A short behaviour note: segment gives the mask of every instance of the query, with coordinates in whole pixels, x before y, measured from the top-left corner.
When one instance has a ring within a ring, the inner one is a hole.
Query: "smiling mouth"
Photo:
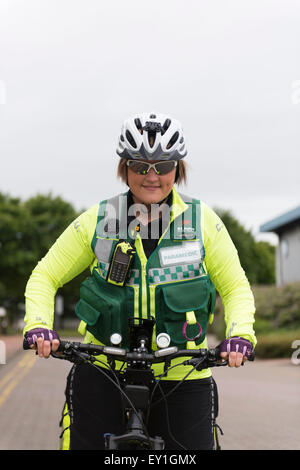
[[[152,190],[159,189],[160,189],[160,186],[153,186],[147,185],[143,185],[143,188]]]

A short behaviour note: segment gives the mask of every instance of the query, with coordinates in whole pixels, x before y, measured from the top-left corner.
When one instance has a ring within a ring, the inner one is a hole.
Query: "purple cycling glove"
[[[251,343],[247,340],[243,338],[237,337],[233,337],[222,341],[221,345],[220,346],[220,353],[225,352],[229,354],[231,352],[238,352],[242,353],[248,360],[250,358],[253,351],[253,347]]]
[[[49,340],[50,342],[55,339],[59,340],[59,336],[58,335],[55,331],[43,328],[38,328],[30,330],[29,331],[25,333],[25,340],[28,346],[34,345],[39,337],[41,337],[45,340]]]

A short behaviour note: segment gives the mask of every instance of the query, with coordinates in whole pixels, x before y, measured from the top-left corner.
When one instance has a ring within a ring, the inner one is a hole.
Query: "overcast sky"
[[[0,0],[0,191],[26,199],[38,192],[58,194],[75,205],[76,209],[87,208],[100,200],[127,189],[115,178],[118,157],[115,152],[122,121],[137,112],[159,112],[169,114],[182,122],[188,144],[189,184],[180,191],[205,201],[209,206],[227,208],[259,239],[267,239],[258,233],[260,225],[300,204],[300,136],[300,0],[150,0],[110,0]],[[276,242],[276,237],[269,237],[269,241]]]

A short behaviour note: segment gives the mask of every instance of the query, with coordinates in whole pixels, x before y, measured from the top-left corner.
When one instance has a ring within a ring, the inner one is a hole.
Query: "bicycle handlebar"
[[[73,342],[61,340],[57,353],[63,353],[63,355],[51,352],[53,357],[72,361],[79,357],[83,360],[93,362],[98,360],[94,356],[103,354],[109,358],[119,361],[126,362],[146,363],[151,364],[169,362],[174,359],[182,357],[191,357],[182,363],[185,365],[191,365],[195,366],[201,363],[201,369],[211,367],[223,366],[228,364],[228,361],[220,357],[220,351],[218,347],[210,349],[197,349],[179,350],[176,346],[159,349],[151,353],[139,348],[133,351],[128,351],[125,349],[117,347],[97,345],[90,343]],[[254,361],[254,351],[248,360]]]
[[[94,362],[98,360],[95,356],[103,354],[108,358],[119,361],[124,362],[146,363],[151,365],[157,363],[166,363],[181,357],[191,357],[182,363],[188,365],[199,366],[198,370],[210,367],[224,366],[228,364],[228,360],[220,357],[220,352],[219,347],[208,349],[196,349],[180,350],[175,346],[159,349],[151,353],[142,348],[138,348],[133,351],[129,351],[123,348],[111,346],[106,346],[89,343],[73,342],[64,340],[60,340],[60,344],[57,353],[51,352],[51,356],[56,358],[68,360],[72,362],[79,360],[87,362]],[[23,349],[31,349],[24,338]],[[254,352],[248,360],[253,361],[255,357]]]

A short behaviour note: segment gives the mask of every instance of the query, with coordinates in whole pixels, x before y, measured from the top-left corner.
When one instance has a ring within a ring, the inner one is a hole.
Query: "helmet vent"
[[[154,145],[156,137],[156,132],[154,131],[155,132],[151,131],[148,131],[148,139],[150,147],[152,148]]]
[[[178,130],[177,133],[176,131],[170,140],[167,146],[167,149],[169,149],[175,144],[178,139],[179,135],[179,134]]]
[[[128,130],[126,130],[126,137],[128,141],[131,145],[132,147],[137,148],[137,145],[130,131]]]
[[[164,135],[165,132],[167,131],[171,124],[171,120],[170,119],[166,119],[166,120],[162,128],[161,134]]]
[[[136,118],[134,121],[137,128],[141,135],[142,133],[143,135],[143,128],[141,122],[139,118]]]

